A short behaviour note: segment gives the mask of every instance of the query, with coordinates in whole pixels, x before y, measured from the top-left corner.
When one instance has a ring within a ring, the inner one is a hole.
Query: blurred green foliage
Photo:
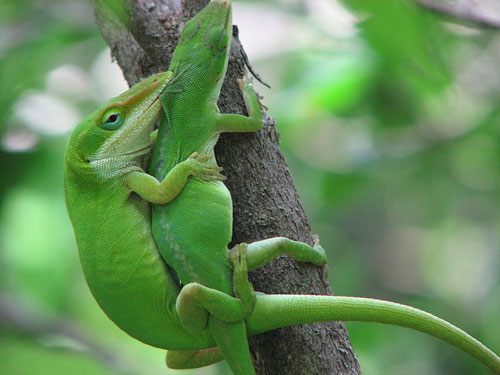
[[[468,331],[495,351],[500,353],[499,210],[500,168],[500,86],[497,61],[500,48],[499,34],[450,24],[407,1],[380,1],[344,0],[341,7],[336,1],[296,1],[237,2],[235,13],[248,14],[250,9],[277,19],[266,26],[292,40],[285,46],[274,44],[272,52],[251,58],[255,68],[272,84],[273,90],[260,89],[281,133],[282,146],[314,228],[329,251],[330,275],[336,294],[382,298],[409,304],[440,315]],[[41,105],[34,119],[24,113],[34,94],[59,108],[82,116],[103,101],[102,89],[113,84],[107,75],[97,73],[104,47],[87,4],[76,0],[61,2],[47,0],[27,1],[3,0],[0,4],[0,159],[4,172],[0,185],[0,310],[2,334],[0,338],[0,374],[112,373],[123,374],[168,373],[163,364],[164,352],[136,342],[111,324],[91,298],[80,270],[72,230],[65,213],[62,191],[62,157],[71,117]],[[488,374],[483,367],[450,346],[409,330],[354,322],[347,327],[365,374]],[[240,30],[258,40],[259,49],[274,41],[256,30]],[[334,10],[332,23],[320,17],[319,4]],[[224,364],[191,373],[228,373]],[[62,121],[63,128],[50,128],[51,121]],[[48,117],[49,125],[36,125]]]

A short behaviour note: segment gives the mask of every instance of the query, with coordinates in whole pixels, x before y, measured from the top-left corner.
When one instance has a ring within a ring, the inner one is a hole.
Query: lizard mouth
[[[146,116],[147,116],[151,110],[155,110],[155,106],[159,101],[161,96],[165,90],[171,78],[172,73],[168,71],[163,73],[158,74],[151,82],[146,89],[148,91],[153,95],[149,102],[137,117],[140,121]],[[160,110],[158,108],[158,113]]]
[[[125,161],[128,161],[131,157],[135,158],[136,157],[140,157],[148,153],[153,145],[148,145],[143,147],[124,152],[116,156],[107,156],[99,158],[93,159],[92,158],[91,162],[96,163],[101,163],[105,162],[109,160],[118,160],[125,159]]]
[[[162,107],[158,104],[160,97],[163,93],[168,85],[168,81],[160,85],[161,89],[159,91],[138,117],[139,122],[142,121],[148,121],[147,117],[149,117],[152,110],[153,112],[152,117],[154,117],[153,124],[151,132],[159,128],[159,119],[161,115]],[[157,112],[155,116],[154,112]]]
[[[141,117],[143,117],[150,110],[160,99],[160,97],[163,93],[168,85],[168,81],[163,84],[163,86],[160,91],[144,111]],[[158,113],[157,117],[154,122],[151,132],[152,133],[157,130],[159,129],[159,119],[161,115],[161,107],[158,111]]]

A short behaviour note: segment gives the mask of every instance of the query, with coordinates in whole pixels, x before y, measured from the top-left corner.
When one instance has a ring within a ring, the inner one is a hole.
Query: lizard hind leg
[[[222,354],[235,375],[255,375],[248,345],[246,325],[244,319],[249,312],[244,308],[241,300],[214,289],[209,288],[197,283],[190,283],[182,288],[177,300],[176,309],[182,324],[189,329],[201,330],[208,328]],[[215,362],[220,357],[215,357],[211,363],[210,354],[204,355],[198,351],[175,351],[167,355],[167,366],[176,368],[200,367]],[[237,272],[246,275],[245,268],[238,265],[237,269],[242,268]],[[239,286],[240,281],[234,283]],[[194,363],[190,363],[194,358]]]
[[[244,319],[254,309],[256,298],[254,290],[247,277],[246,244],[239,244],[228,252],[233,265],[233,286],[235,297],[195,282],[185,285],[181,290],[177,299],[176,308],[179,319],[186,328],[198,330],[209,329],[218,347],[201,350],[190,350],[168,351],[167,356],[167,366],[171,368],[197,368],[216,362],[224,357],[235,375],[255,375],[247,339],[247,329]]]
[[[241,300],[225,293],[205,286],[195,282],[184,285],[180,292],[176,302],[176,311],[181,322],[187,329],[202,330],[208,327],[209,314],[225,322],[235,322],[243,320],[246,315],[243,310]]]
[[[311,246],[305,243],[293,240],[283,237],[276,237],[250,243],[248,246],[246,257],[248,270],[251,271],[256,269],[270,262],[279,256],[285,254],[298,261],[309,262],[318,265],[326,264],[327,261],[324,249],[320,246],[317,238],[316,237],[314,246]]]
[[[244,243],[240,243],[229,250],[229,257],[232,263],[233,269],[233,295],[241,300],[244,318],[253,311],[256,301],[256,295],[252,285],[248,279],[247,254],[248,244]]]
[[[209,319],[209,328],[215,341],[223,354],[225,359],[232,371],[233,375],[255,375],[253,364],[248,343],[247,334],[247,329],[245,321],[243,320],[232,323],[224,322],[212,315]]]

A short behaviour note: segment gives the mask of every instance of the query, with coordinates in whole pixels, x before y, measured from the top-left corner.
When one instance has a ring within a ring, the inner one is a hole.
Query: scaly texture
[[[227,246],[231,233],[231,201],[228,191],[221,182],[220,168],[213,162],[213,148],[220,132],[258,131],[262,124],[258,100],[249,81],[241,81],[241,88],[250,117],[218,114],[216,103],[226,68],[229,48],[230,1],[213,0],[208,7],[187,24],[169,71],[149,78],[105,104],[79,124],[71,136],[65,155],[65,190],[68,209],[75,231],[83,270],[92,293],[102,308],[114,322],[132,336],[148,344],[172,350],[168,364],[179,367],[193,367],[206,365],[222,358],[215,347],[216,343],[235,374],[248,375],[254,373],[247,344],[247,326],[250,335],[285,325],[336,319],[376,321],[410,327],[430,334],[449,342],[474,356],[498,373],[500,361],[496,355],[456,327],[427,313],[390,302],[342,297],[288,296],[255,296],[247,278],[247,271],[263,265],[284,252],[297,260],[321,264],[325,261],[323,249],[285,238],[274,238],[237,246],[228,252]],[[155,137],[152,133],[155,120],[160,111],[160,100],[165,113],[158,141],[159,147],[167,150],[166,158],[156,151],[151,164],[163,174],[157,180],[142,169]],[[158,249],[152,238],[150,214],[148,202],[157,203],[155,210],[165,222],[154,223]]]

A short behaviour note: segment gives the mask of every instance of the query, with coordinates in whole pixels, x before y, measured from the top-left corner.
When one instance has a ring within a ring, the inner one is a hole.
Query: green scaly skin
[[[247,286],[245,262],[251,270],[257,268],[280,254],[287,253],[297,259],[322,264],[324,260],[320,247],[314,248],[282,238],[266,240],[236,248],[230,253],[227,248],[232,234],[232,204],[229,192],[221,181],[207,182],[194,178],[188,181],[179,196],[166,205],[153,205],[153,234],[162,256],[172,268],[184,289],[186,299],[179,300],[177,306],[185,315],[184,324],[188,327],[210,331],[234,373],[246,375],[254,373],[248,348],[244,323],[248,306],[253,307],[251,288]],[[212,2],[192,20],[186,24],[169,68],[173,75],[172,80],[160,98],[166,116],[160,127],[157,144],[153,152],[149,172],[160,179],[194,151],[214,156],[214,146],[221,132],[257,131],[262,127],[262,118],[257,97],[247,79],[240,82],[249,117],[220,114],[216,105],[227,66],[231,36],[231,1],[212,1]],[[451,325],[428,314],[396,304],[366,299],[340,299],[336,297],[258,296],[256,309],[246,320],[249,335],[282,326],[321,320],[332,320],[334,314],[352,320],[371,320],[409,326],[448,340],[464,349],[461,339],[474,340],[453,327],[451,337],[447,330]],[[189,353],[169,352],[167,360],[172,367],[193,367]],[[226,298],[226,309],[216,311],[210,304],[213,299],[221,300],[220,291],[230,297],[237,296],[243,301],[239,304],[231,298]],[[471,341],[474,353],[483,353],[486,348],[475,341]],[[269,326],[261,331],[257,326],[269,322]],[[196,358],[199,366],[200,352],[191,352]],[[362,315],[355,312],[364,306],[366,310]],[[462,339],[452,338],[457,333]]]
[[[391,302],[351,297],[254,294],[246,278],[247,270],[256,269],[284,252],[298,260],[322,264],[325,260],[322,249],[283,238],[270,239],[247,245],[243,244],[226,253],[232,225],[230,196],[221,181],[220,169],[213,162],[213,147],[221,131],[256,131],[262,124],[258,100],[249,82],[242,81],[241,86],[250,117],[246,119],[237,115],[219,115],[215,105],[226,69],[230,39],[230,1],[212,0],[208,7],[186,25],[169,72],[150,77],[104,105],[81,122],[74,131],[67,146],[64,166],[66,202],[77,240],[83,270],[92,293],[103,310],[121,329],[146,344],[170,350],[167,360],[170,367],[195,368],[223,359],[218,343],[235,374],[253,375],[246,337],[284,326],[330,320],[372,321],[408,327],[430,334],[454,345],[481,361],[495,373],[500,375],[500,359],[478,341],[449,323],[423,311]],[[161,111],[159,96],[166,114],[158,142],[167,155],[154,154],[153,168],[160,161],[164,162],[163,177],[156,179],[142,170],[152,146],[154,122]],[[155,237],[169,240],[158,249],[153,238],[149,202],[159,204],[155,209]],[[177,228],[169,230],[160,220]],[[224,344],[223,339],[229,339],[233,347]],[[178,123],[188,127],[179,129]]]
[[[190,158],[160,183],[141,169],[152,147],[151,135],[155,121],[161,111],[158,97],[171,76],[168,71],[152,77],[136,85],[118,97],[111,100],[80,123],[72,133],[65,153],[64,164],[65,193],[68,212],[74,228],[82,267],[92,293],[104,312],[121,328],[134,337],[153,346],[194,348],[206,346],[212,341],[210,336],[201,332],[193,334],[182,326],[175,312],[175,304],[180,288],[170,275],[168,267],[162,259],[152,238],[149,201],[168,202],[176,188],[192,174],[208,179],[217,178],[219,170],[196,157]]]

